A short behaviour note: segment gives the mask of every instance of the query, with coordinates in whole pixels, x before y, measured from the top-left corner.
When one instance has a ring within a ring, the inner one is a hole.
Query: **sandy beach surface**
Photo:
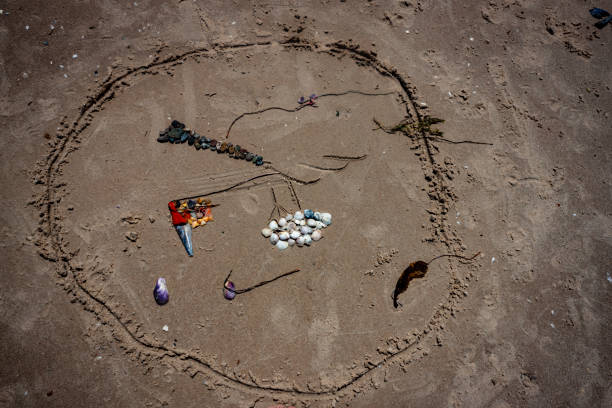
[[[0,406],[207,407],[612,407],[611,315],[612,311],[612,192],[611,186],[612,24],[598,30],[588,9],[599,7],[612,12],[612,2],[499,0],[462,2],[424,1],[136,1],[6,2],[0,11],[2,213],[0,321]],[[311,245],[278,250],[260,233],[271,219],[306,209],[332,213],[332,222]],[[171,223],[168,201],[203,196],[214,202],[213,220],[193,230],[193,257],[188,256]],[[263,166],[184,144],[158,143],[157,136],[176,118],[201,136],[236,145],[263,157]],[[448,257],[430,263],[426,275],[410,282],[395,308],[392,297],[397,280],[410,263],[444,254],[476,257],[471,261]],[[239,290],[295,269],[301,271],[226,300],[222,287],[229,272]],[[171,301],[159,307],[152,291],[159,276],[167,281]],[[318,94],[312,106],[297,101]],[[429,127],[431,117],[445,120]]]

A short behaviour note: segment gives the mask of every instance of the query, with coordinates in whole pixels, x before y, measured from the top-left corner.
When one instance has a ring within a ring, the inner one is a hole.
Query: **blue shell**
[[[313,211],[309,209],[305,209],[304,212],[304,216],[306,219],[310,219],[314,217],[314,213]]]

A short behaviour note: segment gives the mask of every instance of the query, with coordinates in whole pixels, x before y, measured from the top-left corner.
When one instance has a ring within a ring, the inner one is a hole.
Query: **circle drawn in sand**
[[[375,55],[339,42],[322,48],[302,41],[282,43],[243,44],[196,50],[114,76],[83,107],[78,118],[58,140],[39,176],[47,188],[37,203],[45,210],[39,234],[42,256],[59,263],[60,282],[90,310],[116,328],[120,340],[150,356],[177,359],[192,376],[199,373],[244,392],[290,399],[322,399],[352,395],[351,390],[365,386],[365,379],[389,362],[410,360],[418,344],[446,321],[459,297],[458,271],[449,261],[450,282],[443,263],[401,297],[404,307],[396,312],[389,298],[401,269],[416,259],[457,248],[460,239],[440,217],[433,227],[421,228],[427,212],[443,215],[454,198],[442,176],[448,169],[434,161],[431,144],[425,137],[409,138],[372,131],[372,115],[385,123],[396,123],[407,117],[420,120],[407,83],[395,70],[380,63]],[[150,133],[167,126],[168,117],[179,118],[203,135],[220,135],[236,114],[269,105],[291,106],[301,93],[324,88],[332,92],[358,88],[372,92],[378,84],[378,91],[398,91],[395,96],[367,98],[355,94],[322,101],[319,108],[296,113],[263,115],[241,120],[232,130],[231,141],[263,154],[283,174],[218,195],[217,221],[193,232],[196,257],[188,260],[165,219],[165,203],[176,197],[207,192],[266,171],[240,161],[176,145],[159,145]],[[316,184],[294,185],[304,208],[313,207],[334,213],[334,224],[325,232],[326,238],[311,248],[280,253],[258,236],[271,207],[270,185],[286,207],[297,208],[284,175],[303,180],[321,179]],[[305,271],[279,284],[269,285],[230,304],[218,295],[227,270],[234,269],[233,278],[245,286],[299,266]],[[152,308],[149,288],[159,274],[168,279],[172,300],[168,308]],[[246,73],[228,71],[220,56],[230,51],[246,65],[262,66],[254,83]],[[339,171],[330,171],[330,161],[324,155],[364,156],[368,157]],[[58,214],[68,214],[59,199],[69,187],[72,210],[65,220]],[[138,230],[140,240],[133,245],[120,238],[130,230]],[[172,336],[159,335],[159,326],[171,321]],[[152,207],[158,210],[155,224],[146,220]],[[66,157],[78,147],[80,152],[65,166]],[[223,87],[201,78],[222,79]],[[121,219],[134,215],[141,220],[135,223]],[[78,254],[70,251],[69,246],[81,248]],[[437,241],[434,248],[422,241]],[[90,208],[99,208],[92,218]],[[68,186],[55,187],[70,179]]]

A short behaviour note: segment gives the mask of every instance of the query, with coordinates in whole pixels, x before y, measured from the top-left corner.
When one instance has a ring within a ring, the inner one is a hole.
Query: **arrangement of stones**
[[[276,246],[279,250],[283,250],[291,246],[303,247],[304,245],[310,246],[313,241],[318,241],[322,238],[322,234],[321,230],[332,224],[332,217],[330,213],[321,213],[306,209],[304,212],[298,211],[293,214],[288,214],[284,217],[270,222],[267,228],[262,229],[261,234],[265,237],[269,239],[271,244]]]
[[[254,163],[257,167],[263,165],[263,157],[250,152],[238,145],[234,145],[231,143],[218,141],[215,139],[210,139],[204,136],[201,136],[194,131],[186,128],[184,124],[174,119],[168,128],[160,132],[157,141],[161,143],[166,143],[166,142],[178,144],[187,142],[189,146],[194,146],[196,150],[206,150],[215,151],[219,154],[227,154],[235,159],[239,159]]]

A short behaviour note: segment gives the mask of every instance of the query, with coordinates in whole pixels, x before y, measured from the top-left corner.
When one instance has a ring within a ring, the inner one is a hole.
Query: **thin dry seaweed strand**
[[[339,171],[344,169],[349,165],[350,161],[346,161],[346,162],[343,166],[335,168],[318,166],[317,165],[313,165],[306,163],[299,163],[302,165],[313,168],[318,170],[331,171]]]
[[[368,156],[367,155],[355,156],[349,156],[331,155],[324,155],[321,157],[326,158],[341,160],[361,160]]]
[[[312,107],[316,108],[317,106],[314,101],[302,104],[294,108],[270,107],[263,109],[251,112],[246,112],[241,114],[234,119],[231,123],[227,131],[226,135],[226,139],[230,138],[229,137],[230,131],[237,121],[246,116],[260,114],[272,110],[279,110],[290,113],[297,112],[306,107]],[[333,96],[341,96],[349,94],[359,94],[365,96],[377,96],[390,95],[396,92],[376,93],[370,93],[359,91],[353,90],[349,90],[344,92],[338,93],[327,93],[319,95],[316,99]]]
[[[247,292],[275,281],[279,279],[301,271],[299,268],[288,272],[286,272],[271,279],[260,282],[252,286],[248,287],[244,289],[235,289],[237,288],[232,289],[227,287],[227,283],[231,275],[232,271],[231,269],[229,273],[224,282],[223,288],[227,290],[236,294],[241,294]]]

